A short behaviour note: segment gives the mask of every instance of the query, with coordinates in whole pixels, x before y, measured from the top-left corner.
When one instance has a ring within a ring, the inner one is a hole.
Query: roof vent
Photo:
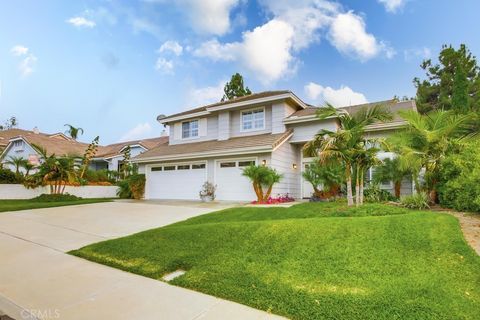
[[[39,127],[35,126],[32,131],[33,131],[34,134],[39,134],[40,133],[38,128]]]

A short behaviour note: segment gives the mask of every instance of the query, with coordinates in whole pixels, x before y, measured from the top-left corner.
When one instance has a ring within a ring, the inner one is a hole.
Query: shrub
[[[1,169],[0,170],[0,184],[13,184],[22,183],[22,179],[23,180],[21,176],[16,174],[10,170],[8,169],[3,168]]]
[[[364,198],[365,202],[373,202],[371,203],[379,202],[394,201],[397,199],[388,191],[380,188],[379,184],[375,183],[371,183],[364,191]]]
[[[429,208],[429,197],[427,193],[425,192],[419,192],[412,195],[406,196],[401,197],[400,200],[401,205],[407,208],[412,209],[418,209],[420,210]]]
[[[442,163],[438,192],[440,205],[457,210],[462,211],[480,212],[480,153],[477,151],[480,150],[480,139],[464,146],[460,152],[455,152],[446,157]]]
[[[129,184],[127,180],[122,180],[117,182],[117,186],[119,187],[117,191],[117,195],[119,198],[126,199],[131,199],[133,198],[132,193],[130,189]]]
[[[31,198],[32,201],[43,202],[56,202],[75,201],[80,200],[83,198],[66,193],[64,194],[42,194],[39,196],[32,199]]]
[[[127,178],[128,184],[133,198],[138,200],[143,198],[145,190],[145,184],[146,180],[144,174],[133,174]]]

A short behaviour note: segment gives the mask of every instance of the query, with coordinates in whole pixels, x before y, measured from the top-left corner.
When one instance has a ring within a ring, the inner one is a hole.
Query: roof
[[[161,137],[151,138],[149,139],[135,140],[117,143],[99,147],[96,157],[109,157],[121,154],[122,149],[130,145],[139,145],[143,147],[148,150],[153,148],[159,145],[164,144],[168,142],[168,136],[163,136]]]
[[[192,114],[198,113],[199,112],[208,111],[207,109],[231,104],[241,102],[264,98],[271,97],[283,94],[290,94],[295,95],[291,91],[287,90],[278,90],[274,91],[268,91],[262,92],[240,97],[225,101],[211,104],[174,114],[164,118],[157,118],[157,120],[167,120],[171,118]]]
[[[231,138],[227,140],[213,140],[200,142],[172,145],[166,144],[160,145],[133,158],[134,161],[160,157],[184,156],[187,157],[191,155],[200,154],[220,152],[226,151],[225,152],[238,150],[243,151],[253,148],[259,148],[272,149],[285,141],[291,136],[292,132],[293,131],[289,130],[283,133],[275,134],[266,133],[266,134],[238,137]]]
[[[369,108],[375,106],[379,105],[383,105],[387,107],[394,115],[394,120],[400,120],[401,118],[398,114],[398,110],[412,109],[416,109],[415,103],[413,100],[407,101],[403,101],[399,102],[395,100],[384,100],[386,101],[381,101],[363,104],[349,106],[338,108],[353,114],[365,107]],[[315,107],[311,106],[311,107],[305,109],[299,110],[289,116],[287,119],[299,118],[300,117],[314,116],[321,107]]]
[[[48,154],[65,155],[82,155],[88,146],[88,144],[76,141],[63,135],[56,134],[34,133],[36,132],[20,129],[10,129],[8,130],[0,131],[0,144],[6,146],[12,138],[22,138],[30,144],[38,145],[47,150]]]

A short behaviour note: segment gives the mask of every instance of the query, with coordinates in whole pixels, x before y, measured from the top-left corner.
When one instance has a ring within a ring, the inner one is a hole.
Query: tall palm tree
[[[358,155],[365,147],[365,127],[378,121],[386,121],[392,119],[391,113],[382,106],[378,105],[370,107],[364,107],[352,115],[343,109],[338,109],[330,104],[328,104],[317,112],[317,117],[321,119],[336,117],[338,122],[338,127],[337,131],[333,131],[322,129],[315,135],[314,139],[305,146],[306,153],[313,155],[318,155],[321,160],[324,161],[331,158],[336,159],[344,164],[345,168],[345,176],[347,184],[347,201],[349,206],[354,205],[352,186],[352,171]]]
[[[407,124],[406,129],[388,138],[387,141],[390,149],[400,155],[400,167],[403,169],[411,168],[413,174],[417,190],[421,190],[418,177],[419,172],[424,171],[425,183],[425,188],[428,193],[431,203],[436,202],[437,198],[437,186],[441,162],[451,149],[453,145],[460,144],[465,140],[473,136],[475,132],[472,133],[472,117],[468,114],[464,115],[456,114],[452,111],[437,110],[424,115],[422,115],[412,110],[402,111],[399,114],[406,120]]]
[[[412,173],[409,167],[406,168],[401,166],[399,157],[392,158],[394,159],[387,158],[382,161],[381,165],[376,167],[373,176],[373,180],[379,182],[388,181],[392,181],[394,188],[394,193],[396,198],[400,198],[401,192],[401,186],[402,182],[407,176],[411,176]]]
[[[381,162],[377,155],[380,149],[373,146],[381,142],[381,140],[377,139],[367,139],[360,145],[363,145],[363,148],[359,148],[358,151],[355,164],[356,170],[356,202],[357,206],[363,204],[364,196],[364,180],[365,172],[371,167],[379,165]]]
[[[17,175],[20,174],[20,168],[23,167],[28,164],[28,161],[26,159],[19,157],[14,156],[10,156],[6,162],[5,160],[5,164],[12,166],[15,168],[15,172]]]
[[[79,133],[82,135],[83,135],[84,131],[83,129],[79,127],[75,127],[69,124],[68,124],[63,125],[68,127],[68,129],[64,132],[67,134],[74,140],[77,140]]]

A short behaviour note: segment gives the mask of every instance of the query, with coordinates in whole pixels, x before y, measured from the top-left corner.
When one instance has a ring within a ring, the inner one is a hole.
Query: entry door
[[[302,177],[302,182],[303,186],[302,187],[303,193],[302,197],[305,198],[310,198],[312,195],[314,191],[313,187],[310,182],[306,181],[303,177],[303,174]],[[309,164],[309,162],[304,162],[302,166],[302,172],[303,172],[308,168]]]

